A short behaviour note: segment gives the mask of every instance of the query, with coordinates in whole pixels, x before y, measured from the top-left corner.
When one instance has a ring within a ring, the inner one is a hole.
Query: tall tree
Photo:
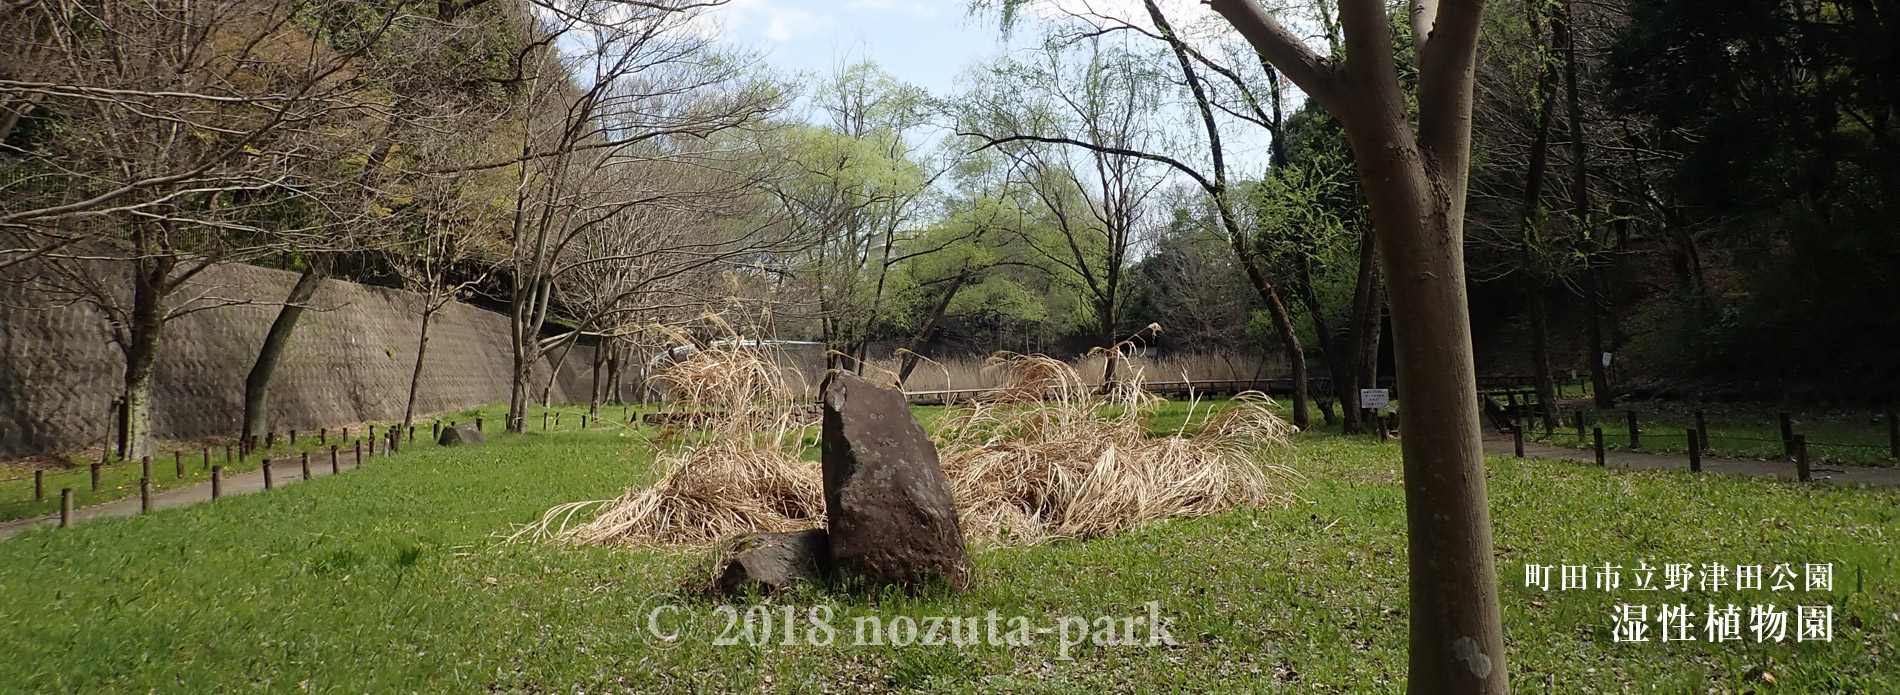
[[[527,102],[519,111],[517,156],[460,170],[511,168],[516,175],[509,264],[512,367],[508,429],[525,432],[533,371],[549,348],[566,344],[592,323],[583,319],[562,335],[543,336],[543,330],[562,308],[557,301],[558,285],[578,268],[625,260],[621,253],[589,254],[606,246],[585,244],[586,234],[641,206],[691,206],[700,201],[725,201],[752,188],[742,177],[641,177],[673,165],[739,173],[721,136],[759,123],[778,106],[779,89],[744,75],[745,61],[721,56],[709,40],[687,28],[714,4],[683,0],[535,0],[548,20],[537,25],[518,72],[529,84]],[[675,274],[744,257],[757,249],[746,230],[731,229],[710,239],[692,239],[666,234],[667,244],[645,246],[642,252],[673,258]],[[685,190],[681,182],[712,183],[711,190]]]
[[[1166,134],[1162,123],[1160,95],[1152,86],[1158,80],[1144,57],[1094,37],[1076,41],[1050,35],[1031,61],[1003,63],[966,101],[957,132],[979,140],[978,150],[995,150],[1008,158],[1017,177],[1033,195],[1037,215],[1047,224],[1023,226],[1021,242],[1036,260],[1082,295],[1091,310],[1099,347],[1106,351],[1103,382],[1116,381],[1126,305],[1129,298],[1128,271],[1148,233],[1158,230],[1152,198],[1164,180],[1165,159],[1146,154],[1158,150]]]
[[[1407,406],[1401,409],[1410,566],[1410,652],[1408,690],[1413,693],[1505,693],[1508,685],[1491,536],[1466,289],[1462,238],[1481,0],[1413,0],[1403,5],[1417,57],[1416,106],[1408,98],[1395,60],[1398,36],[1385,4],[1376,0],[1340,0],[1336,18],[1345,38],[1343,60],[1318,55],[1255,0],[1209,0],[1208,4],[1238,30],[1266,60],[1341,121],[1352,147],[1368,201],[1390,294],[1399,390]]]

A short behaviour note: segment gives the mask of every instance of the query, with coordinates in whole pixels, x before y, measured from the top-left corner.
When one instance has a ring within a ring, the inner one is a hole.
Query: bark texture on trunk
[[[152,453],[152,406],[154,374],[165,321],[165,302],[170,263],[169,258],[144,258],[133,262],[135,268],[133,300],[121,346],[126,361],[120,414],[118,452],[122,460],[136,460]]]
[[[1386,152],[1384,133],[1354,139],[1380,243],[1392,310],[1397,376],[1405,406],[1400,409],[1407,508],[1411,587],[1411,693],[1503,693],[1503,648],[1483,463],[1460,234],[1455,215],[1417,161],[1418,151]]]
[[[244,436],[262,438],[270,428],[268,413],[268,400],[270,384],[295,329],[310,300],[328,276],[330,264],[327,257],[313,257],[293,286],[268,331],[252,367],[246,378],[244,406],[241,432]]]

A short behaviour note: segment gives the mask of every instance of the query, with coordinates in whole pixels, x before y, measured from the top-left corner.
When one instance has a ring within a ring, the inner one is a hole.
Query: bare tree
[[[347,27],[360,41],[353,50],[337,50],[315,38],[339,28],[341,2],[210,2],[165,5],[113,2],[32,2],[0,18],[7,56],[39,57],[0,74],[0,101],[6,104],[0,230],[11,238],[0,266],[34,262],[30,277],[58,301],[87,303],[107,316],[111,338],[126,358],[119,428],[119,454],[132,459],[149,453],[152,378],[166,323],[184,314],[243,301],[193,281],[215,264],[290,252],[325,252],[341,247],[336,231],[361,214],[346,202],[358,199],[355,182],[337,172],[338,162],[364,154],[358,142],[336,133],[371,131],[381,115],[386,95],[350,72],[355,61],[382,38],[395,16]]]
[[[640,180],[636,169],[656,162],[717,168],[730,165],[724,133],[757,125],[777,104],[777,91],[742,74],[744,61],[727,59],[687,27],[704,10],[717,4],[685,1],[552,0],[537,3],[544,19],[533,42],[541,48],[524,52],[522,74],[533,83],[521,114],[519,155],[485,167],[513,166],[517,172],[511,228],[510,309],[514,361],[508,428],[523,432],[532,368],[547,349],[578,336],[542,337],[542,330],[556,309],[557,285],[578,267],[627,261],[621,254],[588,255],[578,242],[589,232],[640,206],[684,205],[715,192],[731,195],[746,188],[742,180],[723,179],[723,191],[679,190],[665,180]],[[741,257],[755,248],[753,236],[738,232],[705,239],[677,237],[662,252],[690,269]]]

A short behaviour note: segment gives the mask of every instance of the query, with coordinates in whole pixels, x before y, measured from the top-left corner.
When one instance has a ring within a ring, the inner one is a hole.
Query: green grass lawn
[[[858,617],[1018,615],[1041,627],[1063,616],[1139,615],[1156,600],[1179,646],[1078,648],[1062,661],[1052,635],[1029,647],[712,645],[724,624],[719,607],[678,591],[705,569],[699,557],[625,548],[572,548],[501,543],[497,536],[563,502],[611,497],[654,478],[644,438],[625,429],[543,434],[538,430],[469,448],[415,447],[344,475],[179,510],[30,532],[0,546],[0,692],[618,693],[688,692],[1402,692],[1405,667],[1405,536],[1396,442],[1311,434],[1276,458],[1300,471],[1295,505],[1153,524],[1109,539],[980,551],[972,591],[962,595],[841,597],[806,588],[771,600],[798,612],[824,605],[844,643]],[[1518,692],[1900,693],[1900,566],[1900,492],[1668,473],[1633,473],[1560,463],[1491,459],[1489,471],[1510,668]],[[1835,563],[1832,592],[1549,592],[1523,588],[1523,564],[1637,563]],[[1834,605],[1833,642],[1611,643],[1615,603],[1688,603]],[[654,600],[682,603],[683,637],[671,650],[650,646],[644,620]],[[1743,681],[1756,666],[1774,673],[1778,685]]]

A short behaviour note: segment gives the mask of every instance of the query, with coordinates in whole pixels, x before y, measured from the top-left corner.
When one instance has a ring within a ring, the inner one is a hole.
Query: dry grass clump
[[[803,392],[802,382],[794,386],[796,372],[779,364],[767,350],[735,336],[697,350],[653,378],[665,384],[679,409],[694,414],[684,431],[666,431],[661,440],[685,442],[660,451],[655,463],[665,472],[652,488],[629,491],[618,499],[571,503],[550,509],[541,520],[516,531],[514,538],[548,539],[574,544],[625,544],[702,547],[744,532],[798,530],[823,525],[824,512],[819,464],[798,457],[808,422],[791,404],[794,394]],[[592,511],[584,522],[572,523]]]
[[[1284,443],[1292,428],[1269,410],[1270,401],[1260,394],[1243,394],[1234,405],[1217,413],[1195,407],[1177,432],[1160,438],[1147,437],[1146,422],[1160,399],[1137,388],[1100,389],[1085,383],[1070,365],[1044,356],[1002,353],[988,367],[1003,373],[1003,399],[951,411],[937,435],[941,462],[950,483],[966,538],[975,543],[1033,544],[1060,537],[1093,538],[1164,517],[1208,515],[1236,507],[1278,503],[1288,499],[1279,480],[1291,472],[1256,460],[1263,448]],[[820,464],[799,459],[805,430],[782,413],[787,384],[758,349],[735,343],[696,354],[663,374],[683,403],[708,413],[709,434],[661,453],[658,460],[665,473],[654,486],[615,499],[559,505],[513,536],[582,544],[627,544],[703,548],[744,532],[793,531],[822,525],[824,516]],[[1140,384],[1139,369],[1129,382]]]
[[[618,499],[572,503],[555,507],[517,536],[549,538],[565,543],[606,545],[623,544],[692,547],[705,547],[739,534],[756,531],[793,531],[820,526],[825,518],[819,464],[798,459],[780,450],[764,448],[734,440],[724,440],[700,446],[688,446],[660,457],[667,472],[652,488],[630,490]],[[569,525],[571,520],[593,509],[593,516],[581,524]]]
[[[1193,413],[1177,433],[1159,438],[1147,437],[1146,420],[1158,398],[1136,389],[1116,389],[1103,396],[1088,388],[1057,388],[1078,381],[1073,369],[1058,361],[1032,356],[1003,356],[999,365],[1020,370],[1008,382],[1013,386],[1045,386],[1062,397],[1030,404],[973,405],[950,419],[940,431],[940,456],[961,511],[961,525],[969,540],[1031,545],[1056,537],[1095,537],[1164,517],[1208,515],[1236,507],[1282,502],[1287,498],[1274,476],[1291,475],[1285,468],[1263,466],[1256,458],[1263,447],[1284,444],[1292,428],[1268,409],[1270,401],[1260,394],[1243,394],[1230,409],[1202,419],[1193,437],[1187,432]]]

